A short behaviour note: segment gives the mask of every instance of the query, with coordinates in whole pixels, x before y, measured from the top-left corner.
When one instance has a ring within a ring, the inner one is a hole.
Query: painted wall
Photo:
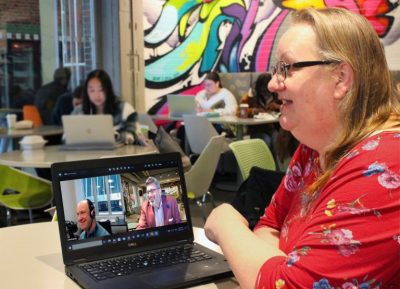
[[[163,99],[166,94],[177,93],[193,94],[201,88],[200,84],[208,71],[215,70],[222,72],[255,71],[266,71],[274,60],[275,46],[280,35],[285,31],[291,11],[308,6],[313,6],[318,8],[340,6],[365,16],[373,26],[384,44],[386,50],[388,62],[392,70],[400,70],[400,9],[398,0],[284,0],[173,0],[143,0],[144,20],[146,103],[146,109]],[[157,109],[166,109],[160,105]]]

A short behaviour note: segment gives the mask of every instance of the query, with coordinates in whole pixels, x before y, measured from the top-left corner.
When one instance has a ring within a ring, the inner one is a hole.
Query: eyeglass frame
[[[155,187],[157,188],[146,190],[146,192],[147,194],[156,192],[161,189],[159,187]]]
[[[277,75],[279,81],[283,82],[287,78],[288,72],[291,68],[298,68],[309,67],[319,65],[329,65],[334,63],[337,61],[325,60],[320,60],[316,61],[305,61],[297,62],[290,64],[288,64],[283,61],[279,61],[274,65],[271,66],[270,70],[271,76]],[[279,73],[278,72],[278,65],[281,64],[281,70],[285,74]],[[281,77],[282,79],[279,78]],[[282,70],[283,67],[283,71]]]

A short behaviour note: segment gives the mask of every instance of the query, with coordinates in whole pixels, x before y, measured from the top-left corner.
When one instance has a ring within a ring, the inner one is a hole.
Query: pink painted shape
[[[256,67],[256,71],[266,71],[269,63],[268,62],[271,55],[272,49],[273,44],[276,39],[276,35],[279,28],[282,24],[285,18],[288,14],[290,10],[282,10],[282,11],[271,24],[264,34],[264,36],[260,42],[260,44],[256,53],[256,61],[255,59]],[[264,57],[265,52],[269,52],[268,57]]]

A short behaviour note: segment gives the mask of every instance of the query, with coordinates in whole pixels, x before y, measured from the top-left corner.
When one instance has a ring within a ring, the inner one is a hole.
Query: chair
[[[53,195],[50,181],[31,175],[20,170],[5,166],[0,165],[0,203],[7,208],[7,220],[10,224],[11,218],[10,209],[17,210],[28,210],[31,224],[33,221],[32,210],[42,208],[48,205],[52,202]]]
[[[219,135],[217,131],[211,123],[207,118],[203,116],[191,115],[185,115],[183,116],[186,138],[190,147],[191,152],[195,154],[200,154],[204,149],[210,140],[213,136],[217,136]],[[231,150],[228,145],[230,143],[224,138],[223,152]]]
[[[31,120],[33,123],[34,127],[39,127],[43,125],[42,117],[41,116],[38,109],[35,105],[24,105],[23,108],[23,119],[26,120]]]
[[[112,234],[111,221],[109,220],[106,220],[102,221],[97,221],[110,235]]]
[[[52,221],[51,219],[52,222],[57,222],[58,218],[57,211],[55,206],[53,206],[49,208],[44,210],[44,212],[45,212],[49,213],[52,217]]]
[[[215,207],[214,199],[212,195],[209,191],[209,188],[213,179],[218,163],[221,154],[224,141],[225,138],[222,134],[217,136],[213,136],[203,150],[195,163],[189,171],[185,173],[185,177],[186,185],[188,193],[188,198],[191,199],[196,200],[196,204],[202,209],[204,219],[206,219],[206,215],[203,206],[206,200],[206,197],[209,196],[211,200],[213,207]]]
[[[145,113],[138,113],[138,120],[140,124],[148,126],[149,132],[156,134],[158,129],[152,118],[151,118],[149,114]]]
[[[272,154],[268,146],[263,140],[259,139],[247,139],[230,143],[229,146],[232,150],[234,154],[241,172],[242,179],[245,180],[247,179],[250,173],[250,169],[254,166],[266,169],[272,170],[276,170],[276,165]]]

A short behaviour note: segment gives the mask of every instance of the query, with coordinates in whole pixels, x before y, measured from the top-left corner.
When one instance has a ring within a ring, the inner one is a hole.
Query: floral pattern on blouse
[[[296,289],[374,289],[399,288],[400,280],[400,264],[397,259],[400,248],[400,230],[399,226],[400,198],[400,155],[394,148],[400,148],[400,132],[383,132],[369,137],[358,144],[339,162],[331,177],[321,191],[316,193],[316,198],[311,209],[305,216],[301,212],[308,200],[305,192],[318,174],[318,153],[301,144],[292,159],[282,184],[274,195],[271,204],[267,207],[256,228],[266,226],[280,230],[279,248],[288,256],[276,256],[266,261],[259,270],[255,288]],[[364,264],[375,264],[372,266],[364,266]]]
[[[351,230],[347,229],[342,229],[336,228],[336,224],[332,224],[328,226],[323,228],[322,232],[311,232],[308,234],[316,235],[322,238],[321,243],[327,243],[333,245],[337,247],[339,253],[343,256],[347,257],[354,254],[359,250],[359,246],[361,242],[353,239],[353,234]]]
[[[340,286],[335,287],[330,285],[330,282],[326,279],[325,278],[321,279],[320,280],[313,283],[313,289],[377,289],[381,288],[381,282],[377,282],[375,281],[377,280],[373,279],[367,281],[367,275],[361,282],[361,284],[357,279],[353,279],[350,281],[346,281],[339,287]]]
[[[378,175],[378,180],[379,184],[385,188],[390,189],[396,189],[400,187],[400,176],[387,168],[386,164],[374,162],[368,168],[364,173],[365,176],[369,177],[374,175]]]
[[[304,256],[308,254],[307,253],[311,248],[307,246],[303,246],[302,248],[298,250],[296,249],[289,253],[288,255],[287,266],[290,267],[300,259],[300,256]]]
[[[365,195],[363,195],[358,198],[353,201],[353,202],[342,204],[336,204],[335,198],[328,201],[326,207],[325,214],[330,217],[336,214],[336,213],[341,214],[348,214],[357,215],[366,214],[372,211],[375,216],[380,217],[381,215],[379,211],[375,209],[366,208],[363,204],[361,200]]]

